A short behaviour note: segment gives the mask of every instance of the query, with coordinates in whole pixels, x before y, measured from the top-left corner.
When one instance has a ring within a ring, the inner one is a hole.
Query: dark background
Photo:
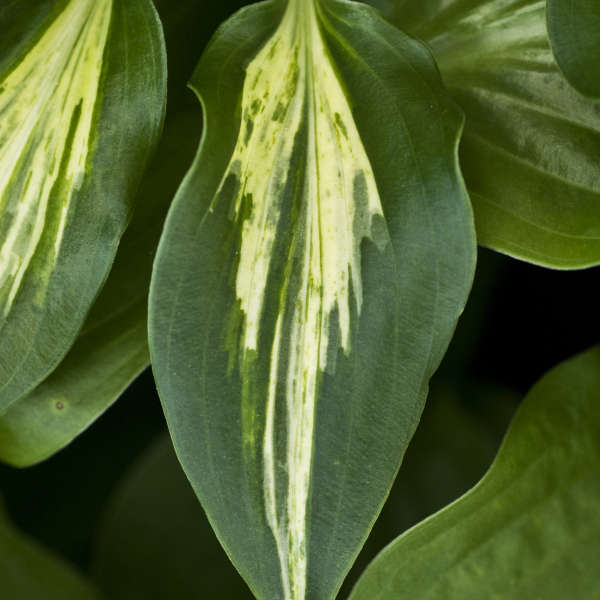
[[[146,371],[102,417],[63,451],[36,467],[20,470],[0,465],[0,490],[15,525],[99,580],[110,598],[210,598],[251,598],[211,533],[172,455],[145,465],[143,492],[125,494],[132,471],[140,473],[140,459],[167,430],[150,371]],[[599,341],[598,304],[594,283],[600,274],[598,269],[569,272],[553,271],[514,260],[485,249],[480,249],[474,288],[447,355],[432,382],[432,389],[425,413],[385,509],[341,593],[343,598],[368,561],[388,542],[411,525],[450,502],[474,484],[490,464],[518,402],[540,376],[561,361]],[[198,135],[201,118],[199,104],[184,86],[200,54],[217,25],[243,3],[234,1],[176,3],[163,0],[156,2],[165,26],[169,58],[169,115],[184,109],[198,110]],[[143,529],[130,525],[136,502],[150,506]],[[146,574],[155,568],[170,586],[168,596]],[[128,584],[123,583],[123,564],[111,566],[110,561],[131,561]],[[185,521],[197,521],[192,540]],[[111,543],[127,549],[127,553],[110,550]],[[161,532],[162,539],[151,539],[154,531]],[[143,545],[145,554],[136,559],[135,555]]]

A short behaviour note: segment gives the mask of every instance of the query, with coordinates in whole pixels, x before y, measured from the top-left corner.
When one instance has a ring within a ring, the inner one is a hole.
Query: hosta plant
[[[255,4],[114,0],[6,0],[0,7],[0,453],[9,481],[15,468],[40,464],[64,474],[53,456],[89,427],[150,363],[169,433],[123,480],[83,558],[72,557],[87,577],[9,523],[12,486],[1,484],[9,506],[0,537],[0,591],[16,600],[35,597],[118,598],[256,597],[262,600],[441,598],[594,598],[600,588],[597,565],[600,497],[600,355],[596,346],[555,367],[534,386],[518,408],[495,460],[496,442],[488,444],[457,401],[444,400],[445,415],[418,448],[422,458],[435,438],[472,440],[457,462],[459,473],[479,448],[487,448],[473,480],[448,487],[464,495],[394,539],[359,575],[357,558],[389,496],[385,511],[400,511],[423,477],[434,477],[438,488],[449,468],[424,461],[415,480],[391,491],[420,422],[431,385],[468,301],[475,275],[477,244],[532,265],[531,269],[584,269],[600,264],[600,6],[595,0],[269,0]],[[453,381],[429,398],[460,398],[473,383],[463,365],[473,359],[454,344],[445,377]],[[488,421],[508,396],[488,387],[475,393]],[[114,442],[116,455],[136,446],[136,433],[123,424]],[[136,427],[145,428],[146,410],[137,411]],[[216,549],[214,533],[230,562]]]

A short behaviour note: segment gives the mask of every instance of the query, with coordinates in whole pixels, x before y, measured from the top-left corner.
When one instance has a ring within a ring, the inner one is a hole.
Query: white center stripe
[[[91,148],[92,125],[102,68],[103,56],[111,20],[112,0],[71,0],[22,60],[0,83],[0,260],[0,318],[8,314],[48,221],[48,208],[51,197],[59,198],[60,214],[51,216],[56,220],[55,255],[59,250],[73,193],[80,188],[85,172],[87,158]]]
[[[291,161],[303,136],[304,172],[297,195],[301,197],[297,230],[288,234],[295,249],[294,290],[285,282],[281,292],[280,308],[270,348],[270,370],[263,449],[265,514],[278,548],[285,599],[298,600],[305,598],[307,565],[307,505],[309,497],[314,438],[314,417],[321,373],[335,368],[333,360],[339,348],[350,353],[351,315],[360,314],[362,304],[361,241],[372,236],[373,218],[383,214],[372,168],[356,127],[351,110],[318,26],[318,7],[313,0],[290,0],[280,26],[247,68],[243,92],[241,132],[223,182],[233,173],[240,183],[232,218],[243,223],[235,290],[245,319],[240,342],[242,357],[249,351],[264,351],[259,342],[270,268],[282,256],[273,256],[282,212],[282,192],[298,173],[292,172]],[[286,454],[278,453],[275,434],[276,402],[281,396],[284,389],[287,433]],[[283,493],[276,466],[284,462],[287,484]]]

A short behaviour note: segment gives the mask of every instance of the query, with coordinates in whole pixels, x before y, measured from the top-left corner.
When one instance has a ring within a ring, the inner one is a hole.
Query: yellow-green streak
[[[362,294],[360,242],[371,235],[373,217],[383,214],[372,168],[356,127],[351,110],[319,28],[318,5],[312,0],[290,0],[279,27],[247,68],[242,99],[242,124],[237,144],[223,182],[232,174],[241,182],[233,211],[235,220],[243,220],[235,289],[244,317],[240,346],[242,358],[247,352],[270,352],[270,379],[267,391],[263,448],[264,501],[266,517],[278,549],[284,598],[292,600],[304,599],[306,592],[307,564],[307,509],[310,487],[315,425],[314,421],[321,374],[336,368],[330,359],[340,348],[350,353],[352,315],[361,314]],[[305,168],[301,189],[301,219],[296,232],[289,232],[290,241],[294,235],[302,257],[295,278],[299,280],[296,296],[289,301],[290,288],[284,284],[271,348],[261,349],[259,341],[269,273],[273,263],[286,258],[273,255],[282,211],[282,194],[292,175],[290,168],[299,130],[305,132]],[[287,455],[275,455],[276,403],[284,389],[287,420]],[[288,484],[284,495],[277,481],[277,464],[285,463]],[[293,306],[291,318],[284,318],[285,307]],[[283,382],[280,364],[288,364]]]
[[[37,42],[0,82],[0,230],[3,234],[0,244],[0,317],[6,317],[10,311],[47,223],[49,202],[60,207],[60,214],[51,216],[57,220],[53,252],[58,256],[74,193],[81,187],[92,142],[94,109],[98,98],[103,59],[112,14],[112,0],[71,0],[49,26]]]

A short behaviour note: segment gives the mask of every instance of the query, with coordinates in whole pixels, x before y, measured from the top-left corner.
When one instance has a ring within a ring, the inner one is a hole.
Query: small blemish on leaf
[[[337,111],[335,114],[335,123],[337,127],[341,132],[346,139],[348,139],[348,133],[345,125],[342,119],[340,114]]]
[[[254,128],[254,124],[252,119],[248,118],[246,121],[246,128],[244,140],[244,145],[247,146],[250,140]]]
[[[64,404],[60,401],[57,401],[55,405],[57,410],[62,410],[64,408]]]

